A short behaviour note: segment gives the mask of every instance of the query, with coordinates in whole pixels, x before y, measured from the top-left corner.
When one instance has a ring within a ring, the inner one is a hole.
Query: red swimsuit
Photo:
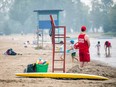
[[[108,41],[106,41],[104,45],[107,47],[111,47],[111,43]]]
[[[84,39],[85,35],[86,34],[81,34],[78,36],[79,50],[79,54],[80,62],[90,62],[90,60],[89,47],[87,41]]]

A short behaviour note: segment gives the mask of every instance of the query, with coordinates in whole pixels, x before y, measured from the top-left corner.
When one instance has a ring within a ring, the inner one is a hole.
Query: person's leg
[[[105,54],[107,57],[107,47],[105,47]]]
[[[76,51],[74,54],[74,58],[77,62],[79,60],[78,57],[77,55],[76,57]]]
[[[74,63],[74,57],[72,55],[72,63]]]
[[[72,58],[72,62],[74,62],[74,59],[78,61],[78,59],[76,57],[76,52],[75,52],[71,54]]]
[[[83,70],[84,66],[84,62],[80,62],[79,69],[81,72]]]
[[[79,61],[78,57],[75,56],[74,59],[77,61]]]
[[[84,66],[87,66],[88,64],[88,62],[84,62]]]
[[[84,66],[84,62],[80,62],[80,67],[83,68]]]
[[[89,61],[90,63],[90,55],[89,50],[85,52],[84,51],[83,62],[83,67],[87,66],[88,64]]]
[[[72,54],[71,52],[72,64],[74,61],[73,52]]]
[[[110,56],[110,47],[108,47],[108,56]]]
[[[79,68],[81,71],[84,66],[84,52],[83,51],[79,51]]]
[[[64,58],[63,59],[63,54],[61,54],[60,59],[63,60]]]
[[[98,55],[100,55],[100,48],[98,46]]]
[[[97,46],[97,55],[99,55],[99,48]]]

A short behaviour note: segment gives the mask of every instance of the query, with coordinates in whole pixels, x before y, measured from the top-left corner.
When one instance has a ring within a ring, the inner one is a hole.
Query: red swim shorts
[[[83,51],[79,50],[79,54],[80,62],[90,62],[90,55],[89,51]]]

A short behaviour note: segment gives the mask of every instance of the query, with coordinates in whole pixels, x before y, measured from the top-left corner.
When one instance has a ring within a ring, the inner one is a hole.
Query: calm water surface
[[[116,38],[110,38],[108,39],[104,38],[106,39],[100,38],[102,39],[98,38],[90,38],[91,44],[90,50],[91,58],[91,59],[98,60],[99,60],[106,63],[111,66],[116,67]],[[111,51],[111,56],[110,57],[106,57],[105,52],[104,46],[104,42],[107,41],[107,40],[111,42],[112,46]],[[100,55],[97,55],[97,48],[94,46],[96,45],[99,40],[101,45],[100,51]]]
[[[116,67],[116,38],[114,38],[110,37],[112,38],[102,37],[100,38],[90,38],[91,45],[90,50],[91,59],[94,60],[98,60],[108,64],[110,66]],[[110,41],[112,45],[111,52],[111,56],[110,57],[106,57],[105,52],[104,45],[105,41]],[[96,45],[99,40],[101,45],[100,51],[100,55],[97,55],[97,50]],[[71,38],[66,41],[70,42],[68,41],[72,39],[75,40],[75,42],[77,42],[77,38]]]

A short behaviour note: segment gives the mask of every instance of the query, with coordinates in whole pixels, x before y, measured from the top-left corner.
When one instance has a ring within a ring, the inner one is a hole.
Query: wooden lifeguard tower
[[[37,19],[38,17],[37,25],[37,32],[38,30],[37,35],[37,42],[39,46],[41,43],[43,48],[43,30],[47,29],[51,29],[52,36],[51,34],[51,36],[52,40],[51,38],[52,42],[52,72],[57,71],[61,71],[65,72],[65,64],[66,48],[66,26],[59,26],[59,13],[64,10],[34,10],[34,12],[37,12]],[[57,59],[56,56],[58,54],[60,54],[61,52],[56,50],[57,45],[61,44],[60,43],[60,39],[61,40],[64,42],[62,43],[64,48],[63,47],[64,51],[62,52],[63,53],[63,60]],[[55,66],[56,63],[59,63],[59,61],[62,65],[59,67]],[[41,32],[42,41],[40,41],[39,36],[41,35],[39,35]]]
[[[37,12],[37,33],[36,31],[37,37],[37,43],[39,47],[41,44],[42,48],[43,46],[44,37],[43,39],[44,35],[43,32],[45,29],[49,29],[47,30],[51,29],[51,22],[49,16],[49,15],[53,15],[55,19],[54,22],[55,20],[55,25],[59,25],[59,15],[61,11],[64,11],[62,10],[34,10],[34,12]],[[40,39],[41,39],[41,40],[40,41]]]
[[[52,57],[52,72],[57,71],[61,71],[65,72],[65,64],[66,50],[66,26],[59,26],[55,25],[55,22],[53,17],[52,16],[51,14],[50,17],[52,29],[52,47],[53,45],[52,54],[53,54]],[[62,50],[58,50],[56,49],[57,45],[61,45],[62,46]],[[60,57],[58,58],[56,58],[56,55],[58,54],[62,55],[63,59],[60,59]],[[60,61],[61,65],[59,66],[55,66],[55,63],[59,63]],[[59,42],[63,41],[62,42],[62,43]]]

